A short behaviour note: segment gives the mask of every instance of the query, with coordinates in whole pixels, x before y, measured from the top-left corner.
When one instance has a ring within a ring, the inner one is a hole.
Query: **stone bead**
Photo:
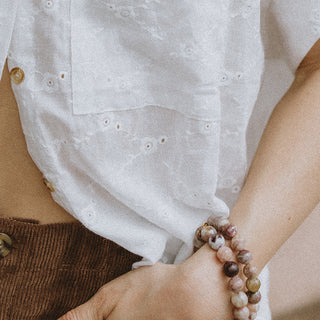
[[[233,256],[233,253],[231,249],[230,248],[226,246],[223,246],[219,248],[217,252],[217,256],[220,261],[220,262],[224,263],[224,262],[232,260]]]
[[[230,224],[226,226],[225,226],[223,230],[223,235],[224,233],[225,238],[229,240],[236,236],[237,232],[237,227],[235,226],[236,225]]]
[[[249,309],[246,307],[244,307],[240,309],[234,309],[233,312],[235,318],[239,320],[247,320],[249,316],[250,312],[249,314]]]
[[[200,232],[201,241],[202,239],[204,242],[208,242],[208,241],[211,236],[215,236],[217,233],[216,229],[213,227],[208,225],[208,226],[203,227]]]
[[[193,243],[194,247],[198,249],[202,247],[202,246],[206,243],[198,239],[197,235],[195,234],[193,241]]]
[[[219,217],[210,216],[207,220],[207,223],[212,226],[217,230],[221,232],[224,228],[225,227],[230,224],[229,220],[225,218]]]
[[[255,304],[248,303],[248,304],[247,306],[251,314],[252,313],[256,313],[258,312],[260,308],[260,304],[259,303]]]
[[[198,227],[195,233],[196,236],[198,240],[202,241],[201,236],[201,230],[205,227],[209,225],[206,223],[202,225],[203,226]]]
[[[226,261],[223,266],[223,270],[226,276],[231,277],[233,277],[237,275],[239,271],[239,268],[237,263],[233,261]]]
[[[225,245],[225,241],[224,237],[220,234],[215,234],[217,235],[213,236],[210,237],[208,242],[210,247],[214,250],[218,250],[221,247]]]
[[[241,291],[237,293],[232,295],[231,298],[231,302],[233,306],[237,308],[241,308],[247,305],[248,303],[248,298],[245,292]]]
[[[248,250],[240,250],[238,254],[237,255],[237,261],[241,263],[242,264],[248,264],[250,263],[252,259],[252,255],[250,251]]]
[[[248,290],[252,292],[256,292],[260,289],[261,283],[259,279],[255,277],[251,277],[246,280],[246,286]]]
[[[243,280],[239,277],[237,276],[233,276],[229,281],[228,285],[230,290],[232,290],[234,292],[239,292],[244,289],[244,284]]]
[[[260,291],[254,292],[252,292],[248,291],[247,294],[249,303],[254,304],[259,303],[261,299],[261,295]]]
[[[246,245],[246,243],[245,239],[239,238],[232,238],[231,243],[231,248],[236,251],[244,250]]]
[[[257,313],[251,313],[249,316],[249,320],[253,320],[256,319],[257,315]]]
[[[257,267],[250,264],[246,264],[243,269],[243,271],[244,275],[248,278],[253,277],[257,277],[258,273]]]

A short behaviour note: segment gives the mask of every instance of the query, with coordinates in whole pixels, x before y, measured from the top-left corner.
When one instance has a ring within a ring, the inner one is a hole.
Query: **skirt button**
[[[4,257],[8,255],[10,253],[10,249],[12,245],[12,240],[8,235],[4,233],[0,233],[0,257]]]

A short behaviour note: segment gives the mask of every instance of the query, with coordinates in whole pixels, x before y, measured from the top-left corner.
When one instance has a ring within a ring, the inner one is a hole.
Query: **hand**
[[[172,265],[157,263],[152,266],[144,266],[129,272],[101,287],[93,297],[85,303],[70,311],[58,320],[151,320],[233,320],[230,299],[230,292],[227,288],[228,278],[222,273],[222,264],[217,259],[215,254],[208,247],[208,251],[201,249],[180,265]]]

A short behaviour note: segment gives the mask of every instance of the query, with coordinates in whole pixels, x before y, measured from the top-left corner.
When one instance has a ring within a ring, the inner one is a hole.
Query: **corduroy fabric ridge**
[[[39,224],[37,220],[30,219],[6,218],[0,217],[0,231],[9,235],[13,241],[13,247],[8,255],[0,260],[0,320],[16,320],[57,319],[68,311],[83,303],[96,293],[98,289],[106,283],[131,270],[132,263],[141,260],[141,257],[130,252],[115,243],[92,232],[83,226],[79,221],[66,223]]]

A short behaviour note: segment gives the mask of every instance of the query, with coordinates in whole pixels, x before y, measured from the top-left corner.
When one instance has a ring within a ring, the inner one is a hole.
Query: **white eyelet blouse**
[[[11,85],[17,102],[29,153],[51,187],[53,199],[92,231],[143,257],[134,267],[158,262],[180,263],[192,254],[194,231],[212,214],[227,217],[238,196],[248,168],[246,133],[250,117],[260,100],[259,110],[263,110],[270,99],[259,100],[264,77],[271,78],[275,96],[280,96],[293,78],[282,78],[284,70],[294,73],[299,63],[320,36],[320,0],[180,0],[0,0],[0,75],[7,57],[10,71],[17,67],[19,72]],[[261,272],[262,288],[262,300],[258,320],[271,318],[268,302],[268,267]],[[266,120],[267,114],[261,113]]]

